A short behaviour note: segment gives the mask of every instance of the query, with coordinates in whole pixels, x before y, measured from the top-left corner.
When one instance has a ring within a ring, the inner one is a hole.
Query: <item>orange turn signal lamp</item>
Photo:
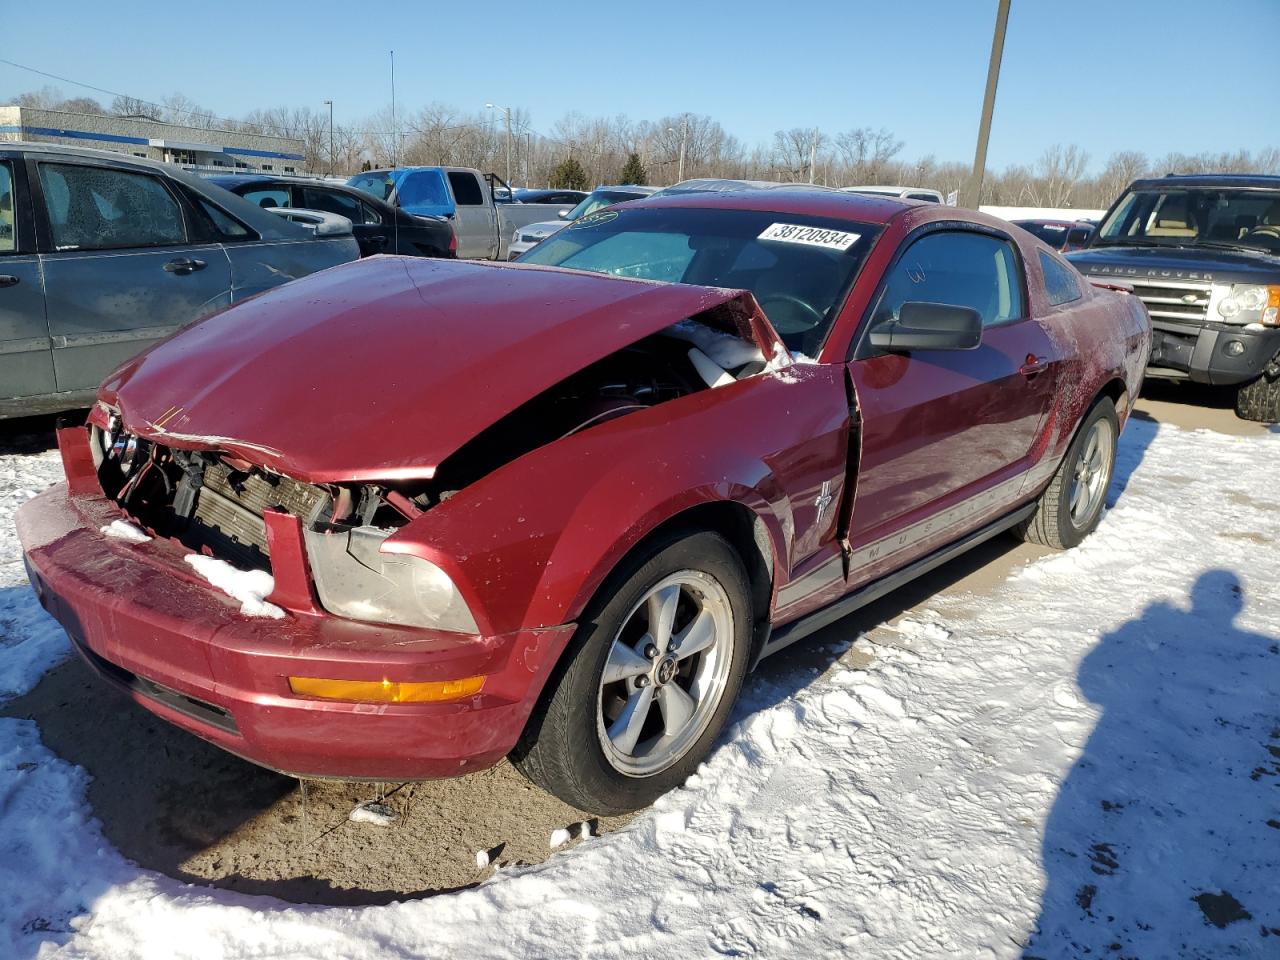
[[[290,690],[297,695],[324,699],[357,702],[401,703],[439,702],[459,699],[478,693],[486,681],[483,675],[454,680],[423,682],[397,682],[386,679],[379,681],[364,681],[298,677],[288,677]]]

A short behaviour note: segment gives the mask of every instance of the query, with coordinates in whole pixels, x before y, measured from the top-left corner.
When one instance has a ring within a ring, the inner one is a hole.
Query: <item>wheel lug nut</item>
[[[650,681],[647,676],[642,675],[636,679],[636,687],[641,688],[648,686]]]
[[[652,660],[657,658],[659,654],[657,647],[653,644],[649,643],[644,649],[644,656],[648,659]]]

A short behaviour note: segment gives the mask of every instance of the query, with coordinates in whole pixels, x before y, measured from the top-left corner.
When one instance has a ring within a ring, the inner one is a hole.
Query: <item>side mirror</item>
[[[562,220],[567,219],[568,215],[571,211],[570,209],[563,209],[558,212],[558,218]]]
[[[1083,247],[1089,242],[1093,235],[1093,228],[1089,227],[1073,227],[1068,230],[1065,246],[1068,249],[1075,249]]]
[[[982,319],[977,311],[968,307],[912,301],[902,304],[897,317],[872,328],[868,336],[873,346],[889,352],[902,352],[914,350],[972,350],[980,346],[982,334]]]

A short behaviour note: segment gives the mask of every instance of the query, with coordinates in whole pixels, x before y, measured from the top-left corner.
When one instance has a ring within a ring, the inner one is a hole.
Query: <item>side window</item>
[[[367,204],[360,203],[363,223],[368,224],[378,224],[382,223],[381,215],[373,208]]]
[[[428,206],[449,206],[450,203],[442,176],[438,171],[429,170],[415,172],[404,176],[396,189],[399,205],[403,207]]]
[[[462,206],[479,206],[484,204],[483,193],[478,180],[474,174],[454,171],[447,174],[457,205]]]
[[[240,194],[243,198],[263,208],[280,207],[288,207],[292,206],[288,189],[281,187],[262,187],[250,190]]]
[[[342,193],[305,186],[302,191],[302,207],[345,216],[356,224],[364,222],[359,201]]]
[[[981,315],[985,327],[999,324],[1022,316],[1023,286],[1016,256],[1008,242],[983,234],[956,231],[928,234],[912,244],[893,268],[872,318],[872,323],[881,323],[897,316],[903,303],[915,301],[971,307]]]
[[[61,250],[106,249],[185,243],[186,233],[180,207],[159,178],[149,175],[99,167],[63,164],[41,163],[39,167],[55,248]]]
[[[15,203],[12,170],[9,161],[0,161],[0,253],[13,252],[16,248]]]
[[[1058,305],[1081,299],[1082,290],[1075,271],[1055,258],[1039,250],[1039,258],[1044,274],[1046,294],[1051,305]]]
[[[221,239],[244,239],[252,236],[251,231],[238,221],[203,197],[193,198],[202,212],[211,220]]]

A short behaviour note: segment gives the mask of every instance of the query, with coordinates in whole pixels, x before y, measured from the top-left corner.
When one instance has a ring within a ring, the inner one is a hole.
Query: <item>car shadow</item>
[[[1243,630],[1234,624],[1248,599],[1237,575],[1219,568],[1202,573],[1191,589],[1189,607],[1164,601],[1153,603],[1138,617],[1101,638],[1079,666],[1080,691],[1103,712],[1084,749],[1060,789],[1045,826],[1042,853],[1047,882],[1037,923],[1023,960],[1091,956],[1259,956],[1280,954],[1280,898],[1274,867],[1280,843],[1280,812],[1275,801],[1280,775],[1280,638]]]
[[[59,416],[46,416],[5,419],[0,419],[0,456],[9,455],[36,454],[56,448],[57,443],[55,431]]]

